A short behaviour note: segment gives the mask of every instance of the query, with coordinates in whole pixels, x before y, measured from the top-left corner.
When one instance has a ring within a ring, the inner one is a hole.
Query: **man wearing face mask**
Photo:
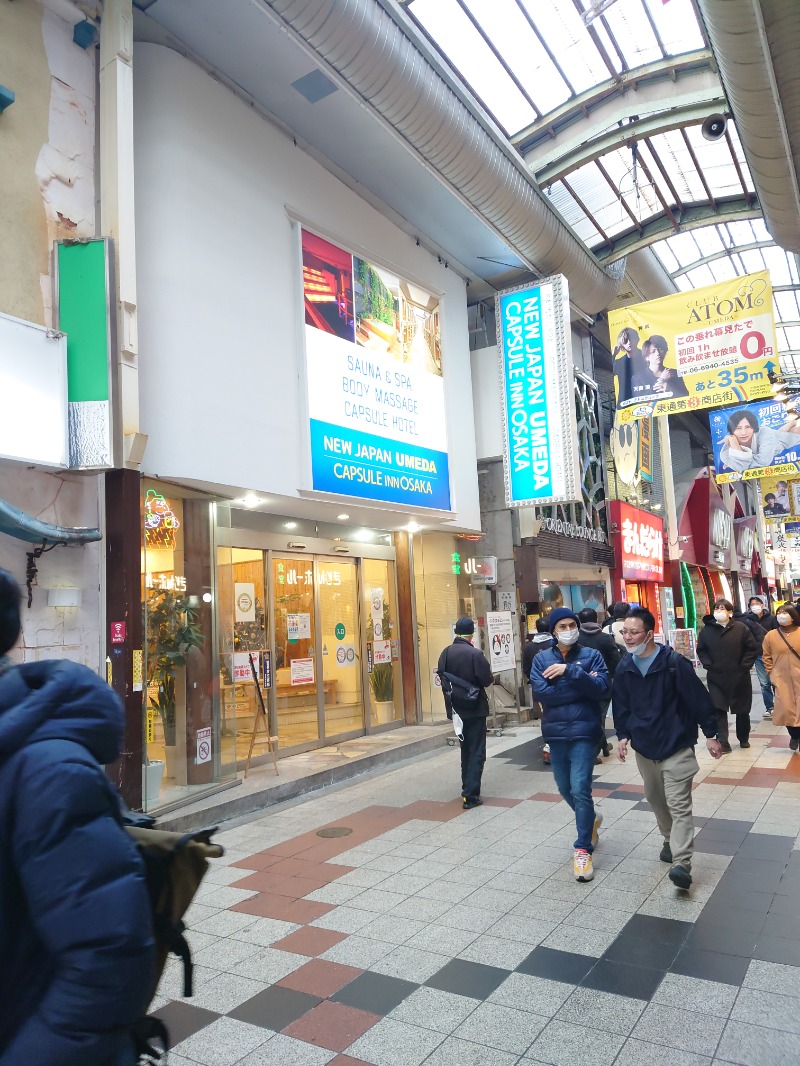
[[[748,610],[743,617],[743,621],[749,619],[755,622],[761,627],[765,634],[777,628],[778,624],[774,615],[769,612],[761,596],[752,596],[748,602]],[[764,718],[771,719],[773,715],[774,703],[774,691],[762,657],[760,653],[754,664],[765,707]]]
[[[706,618],[704,628],[700,633],[697,645],[698,658],[707,671],[707,688],[718,715],[718,729],[717,736],[721,743],[723,755],[730,753],[728,713],[736,715],[736,735],[741,747],[749,749],[750,719],[752,692],[750,670],[759,654],[759,648],[750,630],[741,622],[732,619],[733,605],[725,599],[715,601],[713,618]]]
[[[577,836],[574,846],[573,871],[577,882],[589,882],[594,877],[592,856],[602,818],[595,810],[592,798],[592,774],[598,747],[604,738],[599,703],[607,697],[609,688],[608,672],[600,652],[577,644],[580,635],[578,618],[570,609],[561,607],[552,611],[549,616],[550,631],[555,640],[552,647],[544,649],[534,657],[530,677],[533,695],[543,706],[542,735],[549,744],[552,770],[560,794],[575,813]]]
[[[692,815],[692,784],[698,768],[695,752],[699,726],[707,738],[707,749],[715,759],[721,756],[721,745],[715,737],[717,726],[716,710],[706,690],[689,661],[668,647],[656,644],[654,640],[655,619],[650,611],[635,607],[625,619],[622,634],[628,652],[616,670],[612,694],[612,713],[619,740],[617,751],[620,760],[625,762],[629,744],[633,747],[648,801],[654,812],[664,841],[659,858],[672,866],[668,877],[679,888],[686,891],[692,883],[691,870],[694,830]]]

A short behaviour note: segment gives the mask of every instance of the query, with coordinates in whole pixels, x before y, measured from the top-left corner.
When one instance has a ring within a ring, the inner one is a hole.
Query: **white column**
[[[674,488],[674,473],[672,467],[672,458],[668,419],[667,415],[660,415],[655,418],[659,436],[659,446],[664,502],[666,528],[667,532],[668,550],[670,560],[680,560],[683,554],[678,535],[678,520]]]

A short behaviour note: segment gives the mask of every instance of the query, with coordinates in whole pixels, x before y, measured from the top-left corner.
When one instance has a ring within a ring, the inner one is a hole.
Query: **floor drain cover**
[[[352,834],[352,829],[345,827],[332,827],[319,830],[316,835],[325,838],[330,838],[343,837]]]

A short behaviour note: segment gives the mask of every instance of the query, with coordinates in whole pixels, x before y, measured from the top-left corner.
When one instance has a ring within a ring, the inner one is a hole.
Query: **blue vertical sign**
[[[577,436],[572,359],[565,343],[570,331],[565,279],[558,276],[535,285],[498,293],[497,311],[504,420],[504,456],[508,505],[513,506],[569,502],[581,499],[577,466]]]

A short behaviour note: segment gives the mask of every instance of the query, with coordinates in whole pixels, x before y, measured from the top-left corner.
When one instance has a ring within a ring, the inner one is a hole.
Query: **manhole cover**
[[[332,827],[319,830],[316,835],[326,838],[343,837],[352,834],[352,829],[345,827]]]

